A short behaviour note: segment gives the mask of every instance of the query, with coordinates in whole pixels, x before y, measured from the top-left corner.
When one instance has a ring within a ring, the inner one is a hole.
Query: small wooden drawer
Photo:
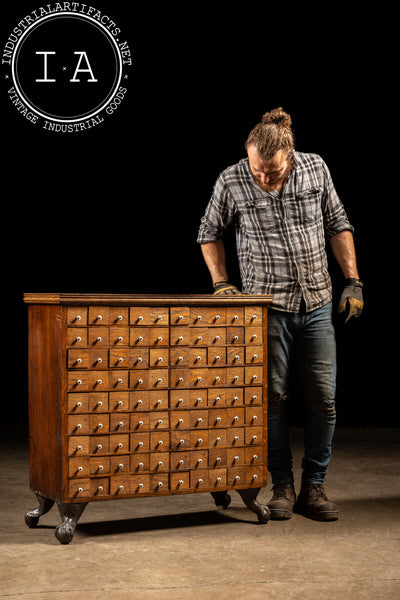
[[[170,445],[170,433],[164,430],[158,431],[150,431],[150,452],[163,452],[169,449]]]
[[[221,427],[226,427],[227,419],[227,414],[225,408],[218,408],[216,409],[209,410],[209,414],[208,418],[209,426],[210,428]]]
[[[244,425],[244,419],[245,415],[243,407],[237,407],[233,408],[226,408],[226,422],[228,427],[235,427]]]
[[[149,346],[149,329],[147,328],[131,327],[129,334],[129,340],[130,346]]]
[[[227,407],[232,406],[239,406],[243,405],[243,388],[235,388],[233,389],[229,388],[227,389],[226,390],[226,402],[225,402]]]
[[[190,466],[190,452],[170,452],[170,469],[175,472],[189,470]]]
[[[227,468],[220,468],[218,469],[210,469],[208,473],[209,487],[215,489],[226,487],[227,483]]]
[[[153,411],[154,410],[164,410],[168,409],[168,390],[156,390],[158,391],[150,390],[149,393],[149,410]]]
[[[106,325],[107,327],[109,324],[109,307],[105,306],[89,306],[88,317],[88,325],[102,326]]]
[[[130,458],[130,469],[132,473],[137,474],[149,471],[150,465],[150,454],[132,454]]]
[[[149,477],[149,492],[169,492],[169,474],[165,473],[158,473],[156,474],[151,474]]]
[[[245,368],[245,384],[248,385],[255,385],[255,384],[259,385],[263,383],[263,366],[249,366]]]
[[[189,327],[170,327],[170,346],[188,346],[190,338],[189,335]]]
[[[98,413],[107,412],[109,409],[109,396],[107,392],[91,392],[88,394],[89,398],[89,411],[93,413]]]
[[[233,448],[228,448],[227,451],[227,466],[231,467],[232,466],[237,466],[245,464],[245,455],[244,448],[239,447],[235,447]]]
[[[130,470],[130,455],[123,455],[110,456],[110,473],[128,473]]]
[[[116,434],[109,435],[109,449],[110,453],[115,454],[124,454],[129,451],[130,443],[130,439],[129,434],[125,433],[120,433]]]
[[[261,325],[262,321],[262,308],[260,307],[245,307],[245,324],[248,325]]]
[[[261,427],[249,427],[245,429],[245,444],[248,445],[258,445],[263,442],[263,428]]]
[[[248,345],[254,345],[258,346],[262,344],[263,342],[263,336],[262,327],[254,327],[250,326],[245,328],[245,344]]]
[[[149,354],[149,364],[150,368],[155,367],[168,367],[169,363],[169,350],[164,348],[159,348],[155,349],[150,349]]]
[[[109,415],[110,421],[110,432],[116,432],[120,433],[129,431],[130,427],[130,413],[120,413],[116,412],[118,413],[113,413]]]
[[[215,449],[209,450],[209,454],[208,458],[209,466],[213,468],[221,467],[225,467],[227,464],[227,448],[222,448],[220,449]]]
[[[190,325],[200,326],[204,326],[204,324],[220,325],[225,324],[226,316],[226,309],[223,307],[214,308],[216,307],[207,308],[209,307],[191,307],[189,311],[189,321]]]
[[[129,307],[109,307],[109,324],[112,325],[126,326],[129,325]]]
[[[110,446],[110,439],[108,435],[102,435],[104,436],[98,435],[100,436],[91,436],[89,440],[89,450],[90,454],[98,456],[110,453],[109,452]]]
[[[222,347],[211,347],[213,348],[208,348],[207,353],[207,364],[210,366],[217,367],[226,363],[227,359],[226,348]]]
[[[241,427],[236,427],[238,428],[227,429],[226,436],[227,447],[236,447],[236,448],[245,444],[245,428]]]
[[[131,477],[128,475],[114,475],[110,477],[110,495],[115,496],[119,496],[121,497],[129,495],[131,492]]]
[[[208,387],[208,368],[202,369],[190,369],[190,379],[189,386],[194,387],[201,388]]]
[[[244,323],[244,311],[243,307],[226,307],[226,311],[225,320],[227,325],[243,325]]]
[[[246,425],[251,426],[261,426],[263,423],[263,410],[262,406],[256,406],[252,408],[250,407],[246,407],[245,417],[245,421]]]
[[[96,478],[90,480],[90,496],[96,497],[107,496],[109,495],[109,478],[105,477],[106,478]]]
[[[172,450],[188,450],[191,446],[190,434],[189,430],[181,430],[177,429],[171,431],[170,436],[170,446]]]
[[[150,484],[150,476],[145,474],[135,475],[131,476],[130,481],[130,494],[141,494],[149,492]]]
[[[88,338],[89,346],[98,348],[109,347],[109,329],[106,327],[93,327],[88,329]]]
[[[209,449],[216,448],[225,448],[227,445],[227,434],[226,429],[215,429],[209,431]]]
[[[189,307],[170,307],[170,325],[187,325],[189,322]]]
[[[92,434],[103,434],[109,432],[110,419],[108,414],[104,413],[105,414],[89,414],[89,432]]]
[[[237,366],[239,366],[244,365],[245,361],[245,351],[244,347],[228,347],[227,350],[227,361],[226,361],[228,365]]]
[[[108,396],[109,396],[109,410],[116,412],[130,411],[129,392],[110,392]]]
[[[250,448],[246,447],[244,450],[245,458],[245,463],[248,465],[258,465],[262,464],[263,460],[263,447],[261,446],[255,446]]]
[[[245,404],[248,405],[262,404],[263,398],[263,388],[261,387],[253,387],[249,388],[245,388],[244,392],[245,398]]]
[[[85,435],[89,434],[89,415],[85,414],[78,415],[68,415],[68,435]]]
[[[69,327],[73,326],[74,327],[81,327],[87,325],[87,315],[88,311],[87,307],[81,307],[67,306],[67,326]]]
[[[88,477],[90,474],[90,461],[89,457],[80,456],[82,457],[75,457],[69,459],[69,466],[68,475],[70,478],[77,477]]]
[[[84,478],[80,479],[71,479],[69,482],[69,498],[85,498],[90,496],[90,478]]]
[[[190,488],[197,490],[201,490],[209,487],[209,473],[208,469],[199,469],[190,472]]]
[[[189,348],[170,348],[170,365],[173,367],[185,367],[189,366]]]
[[[150,448],[150,435],[148,431],[144,433],[130,433],[130,449],[132,453],[137,453],[148,452]]]
[[[135,391],[129,392],[130,410],[133,411],[144,411],[149,410],[149,393],[146,389],[142,391]]]
[[[87,413],[89,409],[89,393],[68,393],[68,412],[74,414]]]
[[[175,368],[170,370],[170,383],[171,387],[176,388],[184,388],[190,386],[190,379],[191,373],[189,369],[181,368],[183,369]]]
[[[87,347],[88,343],[88,330],[89,329],[85,328],[72,327],[67,329],[67,340],[66,342],[68,347],[77,348],[83,348]]]
[[[208,370],[208,382],[209,386],[222,386],[226,384],[226,380],[227,374],[225,369],[223,368],[212,368]]]
[[[230,345],[239,345],[244,344],[244,332],[245,328],[242,326],[238,326],[234,327],[227,327],[226,332],[226,343]]]
[[[209,465],[208,454],[208,450],[195,450],[190,452],[189,462],[191,470],[195,470],[207,468]]]
[[[110,458],[106,456],[98,456],[94,457],[90,457],[90,475],[105,475],[110,473]]]
[[[169,429],[170,420],[168,411],[155,411],[149,413],[150,417],[149,418],[150,430],[158,430],[156,431],[162,430]]]
[[[74,436],[76,435],[68,437],[68,456],[81,456],[88,455],[90,451],[89,444],[89,440],[90,440],[89,436]]]
[[[174,410],[170,412],[170,419],[171,429],[188,429],[190,426],[190,415],[189,411],[180,411]]]
[[[191,368],[195,367],[199,368],[207,366],[207,348],[198,347],[196,348],[189,348],[189,359],[188,363]]]
[[[189,434],[190,440],[190,446],[192,449],[196,449],[200,450],[208,447],[209,439],[209,433],[207,429],[199,429],[195,428],[197,429],[190,430]]]
[[[228,367],[226,370],[226,382],[228,386],[242,386],[244,383],[244,367]]]
[[[132,431],[137,432],[150,431],[150,414],[152,413],[146,412],[136,412],[130,415],[130,427]]]
[[[189,342],[191,346],[198,347],[204,347],[208,346],[209,340],[209,335],[208,328],[204,327],[197,328],[193,328],[189,330]]]
[[[208,392],[208,406],[213,407],[218,407],[225,406],[226,402],[226,395],[228,391],[227,389],[221,388],[222,389],[217,388],[215,389],[209,389]]]
[[[212,346],[222,346],[226,345],[227,341],[226,336],[226,328],[222,327],[216,327],[214,328],[210,328],[208,331],[208,343]]]
[[[190,428],[199,429],[208,427],[208,410],[205,409],[201,410],[189,410],[189,424]]]
[[[158,473],[167,472],[169,471],[169,455],[168,451],[163,453],[151,453],[149,461],[150,467],[150,471]]]
[[[246,347],[246,363],[249,364],[249,363],[253,364],[262,363],[263,361],[263,346],[254,346],[250,347]]]
[[[189,400],[190,396],[189,395],[189,390],[170,390],[169,395],[169,408],[174,409],[189,408],[190,405]]]
[[[190,474],[187,472],[183,472],[179,473],[170,473],[170,491],[178,491],[188,489],[190,488]]]
[[[205,408],[207,405],[207,390],[202,390],[201,388],[199,389],[193,390],[189,390],[189,402],[190,408]]]
[[[69,371],[67,377],[67,386],[69,392],[81,392],[89,390],[89,371]]]
[[[120,346],[129,346],[129,327],[110,327],[109,332],[109,342],[111,347]]]
[[[169,329],[165,327],[155,327],[148,329],[149,337],[149,346],[157,346],[158,348],[163,347],[169,347]]]

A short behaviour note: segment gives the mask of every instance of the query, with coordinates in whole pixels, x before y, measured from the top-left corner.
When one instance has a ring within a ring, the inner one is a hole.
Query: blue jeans
[[[336,420],[335,398],[336,382],[336,345],[334,328],[332,322],[332,302],[323,307],[310,312],[288,313],[270,309],[268,324],[268,399],[268,442],[269,450],[268,466],[274,484],[293,482],[292,457],[289,442],[288,396],[293,368],[297,371],[305,402],[306,412],[304,432],[304,457],[302,463],[302,483],[323,484],[331,455],[331,446]]]

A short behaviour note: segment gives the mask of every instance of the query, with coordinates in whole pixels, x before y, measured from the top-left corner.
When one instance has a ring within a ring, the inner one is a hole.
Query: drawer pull
[[[215,317],[214,321],[215,319],[215,321],[220,319],[220,315],[218,313]]]
[[[162,381],[162,378],[158,378],[157,381],[157,383],[162,383],[163,379]]]
[[[202,377],[200,376],[197,377],[197,382],[201,382],[202,381]]]
[[[197,356],[195,361],[197,361],[195,362],[201,361],[202,357],[201,356]]]
[[[233,422],[237,422],[239,419],[238,415],[237,417],[236,415],[233,419]]]
[[[184,464],[184,460],[182,459],[180,459],[178,464],[183,465]]]
[[[103,444],[98,444],[97,447],[98,450],[101,450],[103,446],[101,445]]]
[[[137,340],[137,342],[142,342],[144,338],[141,336],[139,336]]]
[[[117,316],[116,321],[120,321],[124,319],[123,318],[122,315],[118,315],[118,318]]]
[[[137,320],[138,321],[142,321],[143,320],[143,316],[139,316]]]
[[[203,420],[200,416],[197,420],[197,423],[202,423],[203,421]]]
[[[103,428],[103,424],[101,423],[99,423],[96,427],[96,429],[102,429]]]
[[[97,342],[101,342],[102,341],[102,337],[100,336],[98,336],[96,340],[96,344]]]
[[[101,359],[100,357],[96,359],[95,364],[98,363],[102,363],[102,357]]]
[[[145,487],[144,486],[144,484],[143,483],[139,483],[138,487],[141,488]]]
[[[163,358],[162,357],[158,357],[156,361],[156,363],[161,362],[163,362]]]
[[[234,381],[238,381],[239,380],[239,376],[237,375],[236,375],[233,380]]]
[[[234,458],[234,462],[240,461],[239,460],[239,456],[235,456]]]
[[[220,360],[222,358],[220,356],[216,356],[214,360],[214,362],[216,362]]]
[[[156,401],[158,402],[156,404],[160,406],[161,404],[162,406],[162,400],[160,399]]]
[[[82,493],[83,492],[83,488],[81,487],[79,487],[78,490],[79,493]]]
[[[216,341],[220,340],[220,336],[218,334],[214,339],[214,341]]]
[[[163,461],[159,461],[158,464],[159,467],[163,466]]]
[[[197,341],[201,341],[202,340],[202,336],[198,336],[196,340]]]
[[[76,336],[75,342],[79,342],[83,339],[79,336],[77,338]]]
[[[198,484],[202,484],[203,483],[203,479],[201,478],[198,479]]]
[[[181,356],[179,356],[177,362],[179,362],[183,361],[183,357]]]
[[[182,342],[183,340],[183,336],[179,336],[178,341]]]
[[[78,451],[81,451],[82,450],[82,446],[80,445],[78,445],[77,448]]]
[[[203,460],[202,458],[199,458],[197,461],[198,464],[202,464]]]
[[[79,364],[82,363],[82,359],[81,358],[77,358],[76,362],[75,363],[75,364]]]
[[[117,361],[118,363],[122,363],[124,361],[123,357],[119,357]]]
[[[257,334],[253,334],[251,338],[252,340],[257,338]]]
[[[185,401],[181,398],[179,399],[178,400],[178,404],[180,404],[184,402]]]
[[[144,463],[140,462],[138,465],[139,468],[143,468],[144,467]]]
[[[252,477],[253,480],[256,480],[258,478],[257,474],[254,474]]]
[[[78,423],[75,429],[81,429],[82,428],[82,424]]]
[[[138,447],[143,447],[144,445],[144,444],[141,440],[138,444]]]
[[[157,336],[157,341],[161,342],[163,339],[160,335],[158,338]]]
[[[256,354],[254,354],[252,358],[252,360],[254,360],[258,359],[258,355]]]
[[[144,422],[143,421],[139,421],[138,424],[138,426],[143,426],[144,424]]]
[[[239,481],[240,480],[240,476],[238,475],[235,476],[235,481]]]
[[[183,378],[184,377],[179,377],[178,382],[178,383],[182,383],[184,381]]]
[[[163,422],[162,418],[161,420],[160,418],[157,422],[158,425],[161,425]]]
[[[123,341],[123,337],[121,336],[119,336],[118,339],[119,342],[122,342]]]
[[[138,379],[138,384],[143,384],[143,379]]]
[[[81,320],[82,316],[81,318],[81,315],[76,315],[74,319],[73,320],[73,321],[77,321]]]
[[[237,396],[233,398],[234,403],[235,402],[239,400],[239,399]]]
[[[202,402],[204,400],[200,397],[196,399],[196,404],[198,404]]]
[[[99,320],[98,321],[102,320],[102,315],[98,315],[95,320]]]
[[[217,423],[221,422],[221,417],[217,417],[215,422]]]
[[[158,321],[162,320],[162,316],[160,315],[158,315],[156,320]]]
[[[238,435],[237,434],[234,438],[234,442],[240,441],[238,440],[240,439]]]
[[[162,446],[164,442],[162,441],[164,440],[159,440],[157,445],[160,446]]]
[[[238,320],[239,319],[238,315],[235,315],[233,319],[234,320]]]
[[[219,377],[221,376],[216,376],[214,381],[217,382],[219,382],[221,378]]]
[[[178,318],[178,320],[183,320],[183,315],[179,315]]]
[[[183,480],[179,480],[178,484],[179,486],[183,485],[184,481]]]
[[[163,486],[163,482],[158,482],[157,487],[162,487]]]
[[[142,400],[138,400],[136,406],[139,406],[143,404],[143,401]]]
[[[252,319],[250,320],[256,320],[257,319],[257,315],[252,315]]]
[[[77,402],[76,407],[79,407],[77,408],[82,407],[82,402]]]
[[[99,385],[103,384],[102,383],[102,380],[100,379],[98,379],[96,383]]]
[[[118,426],[121,427],[125,426],[124,425],[124,422],[120,421],[122,422],[119,422]]]
[[[253,435],[252,438],[253,441],[256,441],[257,439],[257,435]]]
[[[117,384],[119,384],[123,383],[123,381],[120,377],[117,381]]]
[[[221,477],[217,477],[216,482],[219,483],[222,481]]]
[[[103,465],[99,465],[98,468],[99,471],[101,471],[105,468],[104,467]]]
[[[124,489],[124,486],[122,485],[120,485],[118,489],[121,491],[125,490]]]
[[[201,314],[200,316],[199,314],[196,318],[196,320],[200,321],[202,318]]]
[[[83,471],[83,467],[81,466],[78,467],[78,472],[82,472]]]
[[[253,415],[252,420],[252,422],[256,421],[258,417],[257,415]]]
[[[123,447],[123,443],[120,442],[119,444],[118,442],[118,446],[116,447],[121,448]]]
[[[256,380],[257,379],[257,375],[255,374],[253,375],[252,376],[252,380]]]
[[[119,406],[123,406],[123,402],[121,399],[118,403]]]
[[[178,422],[179,424],[183,424],[184,422],[184,421],[181,417]]]
[[[197,445],[199,445],[203,443],[203,439],[201,438],[200,437],[197,441]]]
[[[97,406],[101,407],[103,404],[103,402],[102,401],[98,401],[97,404]]]
[[[104,486],[98,486],[98,491],[101,492],[102,492],[104,488],[102,487]]]
[[[119,469],[123,469],[124,468],[124,464],[122,463],[121,462],[118,466]]]
[[[257,460],[258,459],[258,455],[253,455],[252,458],[252,460]]]
[[[239,336],[235,335],[233,339],[234,341],[238,341],[239,340]]]
[[[179,441],[179,445],[184,445],[185,441],[184,439],[180,439]]]
[[[220,442],[221,441],[221,437],[217,437],[216,439],[216,443]]]
[[[252,397],[252,401],[256,401],[257,399],[257,395],[253,395]]]
[[[76,385],[81,385],[82,384],[82,380],[80,379],[79,378],[76,382]]]
[[[219,457],[217,457],[216,460],[217,463],[221,462],[222,459]]]

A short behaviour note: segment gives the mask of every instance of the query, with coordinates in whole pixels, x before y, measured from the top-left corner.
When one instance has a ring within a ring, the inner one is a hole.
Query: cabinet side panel
[[[29,407],[30,481],[31,489],[46,497],[59,501],[62,497],[62,442],[61,419],[62,393],[62,307],[55,305],[30,305],[29,310],[28,321],[29,325],[28,340],[29,372]]]

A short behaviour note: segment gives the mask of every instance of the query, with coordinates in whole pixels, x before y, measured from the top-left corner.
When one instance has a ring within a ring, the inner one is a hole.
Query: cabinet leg
[[[39,503],[39,506],[31,510],[26,512],[25,517],[25,521],[26,525],[30,528],[34,528],[38,525],[39,517],[44,514],[50,511],[55,501],[40,495],[39,493],[34,493]]]
[[[231,501],[231,498],[229,494],[225,491],[220,491],[216,492],[211,492],[211,494],[214,500],[217,507],[222,509],[226,509],[229,505]]]
[[[61,524],[56,527],[55,531],[55,535],[59,542],[66,545],[72,541],[76,526],[87,504],[88,503],[80,503],[78,504],[57,504],[58,509],[62,520]]]
[[[257,514],[258,519],[259,523],[267,523],[270,517],[270,512],[269,508],[265,505],[260,504],[256,499],[259,492],[261,488],[256,488],[252,489],[242,490],[237,490],[241,497],[244,502],[248,508]]]

